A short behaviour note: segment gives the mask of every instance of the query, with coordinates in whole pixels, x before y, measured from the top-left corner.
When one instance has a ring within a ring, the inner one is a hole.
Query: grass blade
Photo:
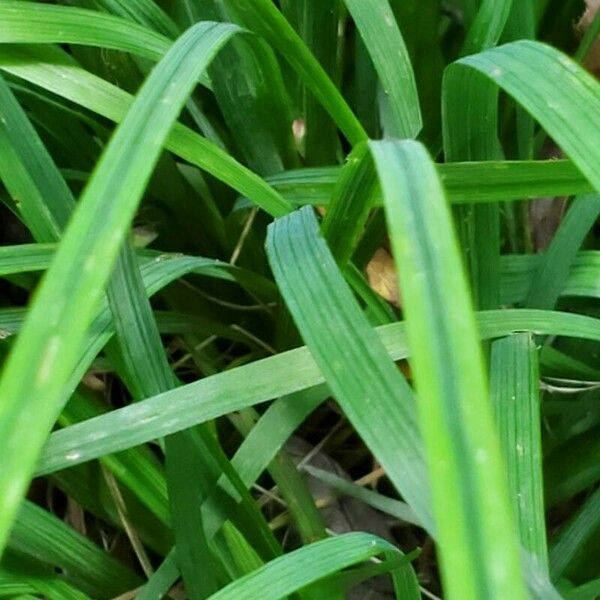
[[[91,110],[115,122],[120,122],[126,115],[132,104],[132,97],[124,91],[75,65],[62,54],[48,56],[47,51],[43,52],[36,48],[16,48],[0,45],[0,63],[5,70]],[[288,203],[259,177],[230,156],[218,146],[182,125],[176,124],[168,137],[165,147],[189,162],[200,167],[251,199],[268,212],[276,216],[287,214],[293,207]]]
[[[393,12],[387,0],[344,0],[347,7],[359,31],[380,79],[389,113],[387,136],[399,138],[415,138],[422,128],[422,121],[418,94],[414,75],[409,55]],[[390,56],[394,56],[394,60],[389,60]]]
[[[192,29],[175,44],[143,86],[132,109],[112,139],[71,220],[56,256],[42,283],[23,330],[7,362],[0,385],[3,402],[0,412],[0,436],[6,460],[0,479],[0,486],[6,491],[0,499],[0,548],[4,545],[9,528],[44,440],[59,410],[64,387],[78,358],[78,352],[129,224],[167,135],[198,77],[215,53],[237,30],[233,26],[202,24]],[[23,422],[27,424],[28,440],[24,445],[21,436]],[[36,375],[26,378],[21,375],[25,367]],[[71,318],[76,311],[78,319]]]
[[[600,488],[587,499],[583,505],[570,521],[561,529],[556,539],[552,544],[550,551],[550,570],[554,579],[560,578],[583,545],[598,529],[600,525]]]
[[[71,7],[5,0],[0,5],[0,38],[3,43],[41,44],[48,43],[66,43],[96,46],[129,52],[154,60],[160,60],[172,43],[168,38],[154,31],[125,19],[95,11]]]
[[[407,383],[388,357],[347,286],[323,240],[317,235],[317,221],[308,207],[271,224],[268,241],[268,252],[274,274],[289,308],[305,341],[344,412],[383,467],[394,484],[414,510],[425,527],[432,528],[428,493],[412,395]]]
[[[270,0],[255,0],[251,3],[241,0],[230,0],[229,5],[240,24],[260,35],[287,60],[297,72],[305,84],[328,112],[352,145],[366,138],[365,132],[337,88],[300,37]]]
[[[544,258],[540,260],[531,280],[529,291],[524,303],[525,306],[546,309],[554,308],[582,243],[600,214],[600,196],[596,195],[577,197],[567,212],[549,247],[544,253]]]
[[[506,200],[513,201],[525,198],[531,199],[545,196],[562,195],[568,196],[593,191],[593,187],[581,174],[571,161],[559,160],[549,161],[495,161],[444,163],[436,165],[450,202],[456,204],[491,203]],[[288,199],[298,206],[307,204],[326,206],[330,203],[332,192],[340,177],[340,167],[327,167],[289,171],[269,178],[268,181]],[[374,206],[381,206],[383,201],[378,184],[374,193],[373,202]]]
[[[518,41],[462,59],[450,67],[446,74],[447,79],[460,76],[459,72],[465,68],[477,71],[509,94],[533,116],[571,159],[596,190],[600,191],[600,173],[597,168],[599,154],[600,124],[596,116],[600,113],[600,84],[591,75],[565,55],[550,47],[535,41]],[[471,91],[465,84],[463,91],[462,107],[468,106],[469,102],[465,100],[465,90]],[[555,92],[558,85],[565,92],[557,96]],[[479,111],[480,118],[487,113]]]
[[[367,534],[352,533],[314,543],[272,561],[260,569],[234,582],[211,597],[211,600],[231,600],[244,597],[249,600],[278,600],[322,578],[382,553],[389,553],[394,556],[400,554],[398,550],[383,540]],[[419,598],[419,589],[413,574],[412,586],[408,581],[401,598]],[[406,564],[398,568],[399,574],[408,569],[413,570]]]
[[[421,419],[420,424],[426,446],[443,578],[448,597],[525,597],[520,565],[516,532],[509,507],[506,478],[494,425],[475,322],[449,209],[433,163],[422,146],[413,142],[372,142],[371,146],[384,193],[386,214],[395,260],[400,277],[408,338],[412,351],[411,362],[418,394]],[[444,300],[452,297],[451,306]]]
[[[491,352],[491,389],[499,433],[508,473],[510,496],[515,508],[522,547],[530,553],[541,569],[547,570],[548,557],[546,539],[542,467],[541,424],[537,349],[530,333],[522,333],[493,342]]]
[[[232,412],[323,383],[324,378],[307,348],[302,347],[246,365],[235,370],[217,374],[168,392],[51,434],[36,470],[37,474],[51,473],[101,456],[129,448]],[[536,310],[515,309],[509,310],[480,312],[478,316],[481,339],[491,339],[525,331],[541,335],[569,336],[600,341],[600,320],[575,314]],[[409,355],[404,323],[395,323],[375,329],[392,360],[406,359]]]

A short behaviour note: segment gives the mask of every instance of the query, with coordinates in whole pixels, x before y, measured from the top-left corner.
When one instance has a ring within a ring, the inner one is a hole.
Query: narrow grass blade
[[[417,87],[408,51],[392,10],[387,0],[344,0],[347,7],[358,29],[379,77],[389,112],[389,131],[385,132],[387,136],[399,138],[415,138],[422,128],[422,121]],[[394,60],[389,59],[393,56]]]
[[[13,198],[16,199],[16,206],[37,242],[54,242],[58,240],[62,229],[68,220],[74,201],[71,192],[63,179],[55,168],[51,158],[36,132],[4,80],[0,76],[0,102],[2,118],[0,120],[0,177]]]
[[[569,208],[556,233],[550,245],[539,262],[531,280],[529,291],[524,303],[528,307],[546,309],[552,309],[558,300],[577,254],[579,248],[600,214],[600,196],[596,195],[577,197]]]
[[[163,35],[127,20],[100,12],[72,7],[43,4],[36,2],[24,2],[5,0],[0,5],[0,38],[3,43],[41,44],[48,43],[66,43],[96,46],[129,52],[154,60],[159,60],[169,48],[172,42]]]
[[[413,512],[407,504],[398,500],[384,496],[367,488],[354,483],[327,471],[307,465],[303,467],[306,472],[330,486],[340,493],[357,499],[372,507],[401,521],[414,524],[420,527],[420,525]]]
[[[0,276],[4,276],[12,274],[39,271],[45,270],[49,265],[56,249],[55,244],[23,244],[25,245],[4,246],[0,247]]]
[[[177,37],[178,33],[177,27],[170,17],[161,9],[159,5],[152,0],[94,0],[98,6],[103,8],[108,12],[126,18],[144,25],[150,29],[153,29],[169,37]]]
[[[548,560],[545,521],[542,467],[541,422],[537,349],[530,333],[523,333],[498,340],[491,345],[491,391],[496,413],[496,419],[509,479],[509,491],[517,519],[522,547],[530,553],[541,569],[546,570]]]
[[[483,0],[473,22],[470,27],[462,49],[462,55],[468,55],[480,52],[494,46],[500,38],[509,17],[513,2],[513,0]]]
[[[163,468],[149,448],[140,447],[117,454],[104,456],[99,459],[105,467],[111,471],[116,479],[130,490],[148,509],[159,520],[166,525],[170,525],[170,518],[167,489]],[[79,388],[64,408],[58,420],[62,427],[67,427],[107,413],[107,408],[94,396]]]
[[[600,593],[600,579],[596,579],[580,586],[572,590],[567,591],[563,596],[568,600],[595,600]]]
[[[339,33],[339,27],[342,20],[341,5],[333,2],[318,0],[282,0],[281,9],[285,17],[296,29],[314,56],[322,66],[334,83],[338,83],[341,79],[339,54],[344,43]],[[305,164],[315,166],[335,163],[338,154],[339,140],[334,122],[315,97],[306,86],[294,81],[292,85],[299,87],[298,92],[292,96],[300,96],[301,109],[304,120],[305,132],[303,140]]]
[[[596,427],[571,438],[553,450],[545,459],[545,480],[546,504],[550,507],[567,500],[597,483],[600,479],[600,429]]]
[[[7,552],[3,555],[3,563],[0,569],[0,581],[15,584],[26,584],[32,587],[37,597],[41,596],[50,600],[90,600],[90,596],[76,588],[55,572],[41,563],[19,553]]]
[[[284,86],[280,66],[271,48],[256,36],[246,36],[234,40],[217,56],[209,69],[212,87],[228,128],[235,133],[235,144],[240,150],[247,166],[262,175],[279,172],[289,166],[298,164],[292,129],[292,112],[290,98]],[[188,26],[197,21],[230,21],[227,11],[227,1],[221,4],[213,2],[191,3],[183,22]]]
[[[46,52],[34,47],[18,48],[0,45],[0,67],[22,78],[89,109],[98,114],[119,123],[127,113],[132,103],[132,97],[124,91],[75,65],[62,54],[48,56]],[[293,207],[258,176],[235,160],[218,146],[183,125],[175,124],[164,146],[186,160],[205,170],[252,200],[259,206],[275,216],[280,216],[290,211]]]
[[[591,495],[568,523],[562,528],[553,542],[550,549],[550,571],[554,579],[560,578],[583,545],[600,527],[600,488]]]
[[[180,575],[175,558],[176,558],[174,548],[167,556],[160,566],[148,580],[135,597],[138,600],[159,600],[166,595],[169,590],[176,582]]]
[[[255,482],[281,448],[302,422],[329,394],[325,386],[319,386],[312,389],[304,390],[291,397],[287,396],[277,399],[264,413],[243,441],[232,459],[232,465],[239,474],[242,481],[248,486]]]
[[[531,282],[544,259],[543,255],[508,255],[503,257],[502,264],[502,288],[501,299],[504,304],[517,304],[525,301],[531,288]],[[578,253],[566,278],[552,283],[552,288],[558,288],[561,296],[567,297],[572,296],[596,298],[600,297],[600,255],[598,251],[591,250]]]
[[[507,484],[493,419],[474,316],[446,199],[432,161],[422,145],[415,142],[370,142],[383,190],[388,226],[401,286],[408,338],[412,352],[411,361],[419,400],[420,426],[424,437],[430,476],[443,579],[448,598],[495,597],[525,598],[516,532],[508,499]]]
[[[139,400],[177,387],[178,382],[167,361],[152,310],[146,295],[142,278],[131,245],[126,241],[118,258],[107,292],[125,374],[124,380],[129,382],[129,386],[135,398]],[[197,499],[202,495],[201,485],[202,479],[196,472],[201,471],[203,458],[194,444],[189,433],[184,431],[165,439],[166,470],[172,526],[175,538],[177,562],[191,596],[200,599],[207,597],[217,589],[212,554],[209,549],[201,516],[201,506]],[[196,567],[200,564],[205,565],[202,574]]]
[[[366,138],[365,132],[339,91],[322,67],[293,28],[270,0],[259,0],[249,3],[245,0],[229,0],[229,5],[240,24],[261,36],[286,59],[297,72],[305,84],[328,112],[352,145]]]
[[[362,142],[351,152],[335,186],[322,226],[322,232],[338,264],[345,265],[350,259],[357,245],[369,215],[376,182],[376,176],[374,167],[367,144]]]
[[[359,533],[350,533],[311,544],[272,561],[260,569],[234,582],[212,596],[210,600],[230,600],[242,598],[249,600],[278,600],[324,577],[383,553],[396,556],[400,553],[395,547],[377,537]],[[420,595],[413,573],[402,590],[402,598],[417,599]],[[398,578],[406,568],[413,571],[408,563],[398,567]]]
[[[91,595],[113,596],[123,593],[139,584],[140,580],[138,576],[79,533],[48,512],[26,500],[21,506],[9,542],[9,548],[37,559],[54,567],[62,568],[67,574],[68,580],[83,591]]]
[[[497,91],[494,85],[481,76],[452,76],[453,70],[446,70],[443,81],[442,96],[443,143],[445,159],[449,161],[488,161],[503,158],[497,136],[498,123]],[[457,207],[456,212],[457,227],[465,262],[470,278],[475,304],[478,309],[491,309],[499,307],[500,255],[500,221],[499,204],[475,204]]]
[[[3,398],[0,416],[0,436],[6,460],[0,480],[0,485],[5,491],[0,500],[0,548],[4,544],[9,528],[42,444],[59,410],[64,387],[78,358],[79,351],[128,226],[167,136],[197,78],[217,51],[237,30],[232,25],[201,24],[192,29],[175,44],[143,86],[132,109],[112,139],[80,201],[51,266],[40,287],[26,324],[7,362],[0,385],[0,394]],[[23,430],[28,432],[27,444],[21,438]],[[35,375],[23,378],[23,368]]]

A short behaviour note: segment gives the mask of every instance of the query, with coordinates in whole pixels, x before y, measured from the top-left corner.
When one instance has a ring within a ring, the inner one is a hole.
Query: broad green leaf
[[[420,428],[423,434],[432,490],[433,509],[445,591],[449,598],[501,597],[524,598],[525,594],[519,561],[517,537],[508,499],[507,483],[494,424],[474,315],[448,205],[433,163],[423,146],[415,142],[371,142],[371,147],[383,190],[389,232],[399,277],[420,415]]]

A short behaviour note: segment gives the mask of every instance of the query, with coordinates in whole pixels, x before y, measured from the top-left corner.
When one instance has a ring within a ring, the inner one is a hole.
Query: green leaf
[[[357,499],[372,507],[401,521],[414,524],[420,526],[420,525],[413,512],[406,503],[382,495],[367,488],[354,483],[327,471],[307,465],[302,468],[312,476],[322,481],[333,488],[341,494],[349,496]]]
[[[450,202],[454,204],[484,203],[559,195],[567,196],[592,191],[592,186],[584,178],[571,161],[559,160],[549,161],[497,161],[444,163],[436,165]],[[301,169],[287,172],[268,178],[269,182],[283,195],[296,205],[301,206],[307,204],[327,206],[331,201],[332,192],[340,176],[340,167]],[[373,195],[373,205],[380,206],[384,203],[378,184]]]
[[[163,35],[125,19],[95,11],[71,7],[42,4],[35,2],[25,2],[6,0],[0,4],[0,38],[3,43],[23,43],[27,44],[66,43],[96,46],[129,52],[154,60],[159,60],[169,48],[172,42]]]
[[[11,550],[21,552],[44,563],[63,569],[68,575],[68,580],[90,595],[114,596],[124,592],[139,584],[139,577],[97,546],[54,516],[29,501],[25,501],[21,506],[8,544]]]
[[[425,468],[411,390],[399,371],[389,359],[346,284],[322,238],[318,237],[318,226],[311,209],[307,207],[275,222],[269,228],[268,253],[276,280],[304,340],[343,411],[425,527],[432,528]]]
[[[600,488],[589,497],[571,519],[560,530],[550,549],[550,570],[553,578],[559,579],[587,540],[597,531],[600,525]]]
[[[528,307],[550,309],[554,308],[559,296],[563,290],[565,281],[568,277],[580,246],[600,214],[600,195],[587,195],[576,198],[571,205],[554,236],[550,245],[539,262],[531,280],[529,292],[523,304]]]
[[[495,341],[491,349],[491,391],[496,413],[497,424],[508,474],[510,495],[517,519],[522,547],[531,554],[542,570],[547,570],[547,551],[545,521],[542,467],[541,424],[537,349],[530,333],[522,333]]]
[[[350,153],[334,188],[322,226],[322,232],[338,264],[344,266],[350,259],[362,233],[370,212],[373,194],[376,182],[376,175],[368,147],[366,143],[361,143]]]
[[[420,427],[423,434],[432,487],[433,506],[443,579],[448,597],[525,597],[516,533],[508,500],[506,474],[503,467],[490,404],[475,320],[448,205],[433,163],[422,145],[415,142],[370,142],[383,190],[389,232],[400,282],[420,414]]]
[[[0,68],[42,87],[115,122],[120,122],[127,113],[132,104],[132,97],[122,90],[76,66],[65,55],[53,53],[49,56],[47,50],[42,51],[35,47],[17,48],[0,45]],[[223,151],[220,147],[180,124],[176,124],[173,128],[164,146],[189,162],[205,170],[238,191],[275,216],[283,215],[290,211],[293,207],[259,177]]]
[[[300,37],[270,0],[255,0],[251,3],[241,0],[229,0],[229,6],[240,24],[261,36],[275,49],[279,52],[299,75],[305,84],[328,112],[352,145],[366,138],[365,132],[335,85]]]
[[[596,118],[600,110],[600,84],[585,70],[559,51],[541,43],[532,41],[518,41],[472,56],[466,57],[451,66],[445,75],[447,79],[458,77],[461,70],[471,69],[483,75],[510,95],[535,118],[575,164],[596,190],[600,191],[600,172],[597,167],[599,153],[600,125]],[[462,110],[470,106],[472,90],[466,85],[463,89]],[[480,106],[478,116],[482,119],[488,116]],[[557,87],[562,90],[562,94],[556,94]]]
[[[136,600],[159,600],[166,594],[175,583],[180,576],[176,561],[175,549],[172,549],[165,559],[136,596]]]
[[[51,266],[41,284],[24,328],[7,362],[0,385],[3,401],[0,411],[0,447],[7,458],[0,479],[0,485],[6,492],[0,499],[0,547],[4,544],[8,530],[44,440],[61,407],[63,389],[78,359],[79,351],[126,231],[168,134],[197,78],[217,51],[237,30],[231,25],[199,24],[179,39],[142,87],[131,110],[111,140],[72,218]],[[27,443],[23,444],[22,423],[26,423]],[[23,378],[23,368],[33,374]]]
[[[129,448],[232,412],[323,383],[324,378],[307,347],[302,347],[245,365],[236,369],[219,373],[135,404],[56,432],[51,435],[36,469],[36,474],[48,474],[108,454]],[[481,339],[491,339],[525,331],[541,335],[569,336],[600,341],[600,320],[575,314],[536,310],[515,309],[509,310],[480,312],[478,316]],[[401,360],[409,356],[404,323],[396,323],[375,329],[392,360]]]
[[[358,29],[379,77],[389,113],[388,124],[390,129],[385,132],[387,136],[399,138],[416,138],[422,127],[422,121],[417,88],[409,55],[394,15],[387,0],[344,0],[347,7]]]
[[[462,49],[462,55],[468,55],[480,52],[496,45],[501,36],[510,14],[513,3],[513,0],[482,0],[479,10],[473,22],[470,27]]]
[[[250,600],[278,600],[324,577],[383,553],[395,556],[400,552],[387,542],[371,535],[359,533],[350,533],[311,544],[272,561],[256,571],[235,581],[212,596],[210,600],[225,600],[243,598]],[[410,565],[404,564],[398,568],[394,575],[405,580],[401,598],[420,598],[418,586]],[[411,574],[406,576],[408,570]]]

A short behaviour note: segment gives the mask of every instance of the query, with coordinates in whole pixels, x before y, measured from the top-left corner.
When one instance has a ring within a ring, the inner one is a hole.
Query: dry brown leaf
[[[398,280],[393,259],[390,253],[385,248],[381,247],[375,253],[373,257],[367,266],[366,271],[368,281],[371,288],[386,300],[396,306],[401,306],[401,300],[398,288]]]

